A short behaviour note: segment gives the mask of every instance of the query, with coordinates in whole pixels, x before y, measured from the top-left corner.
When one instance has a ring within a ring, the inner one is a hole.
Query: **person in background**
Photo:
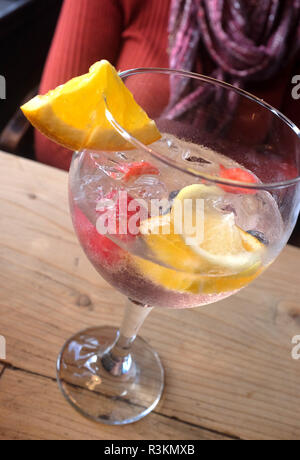
[[[72,78],[87,72],[90,66],[98,60],[107,59],[119,70],[141,67],[166,67],[197,72],[223,80],[247,90],[279,109],[300,127],[300,101],[292,97],[292,80],[295,75],[300,75],[300,0],[107,0],[64,0],[60,16],[41,82],[40,93],[45,93]],[[186,100],[177,79],[172,80],[169,88],[152,79],[153,90],[139,96],[143,106],[157,112],[169,104],[170,113],[176,116],[176,110],[189,110],[183,105],[202,97],[197,92]],[[36,131],[35,136],[36,157],[39,161],[68,171],[73,153],[60,147]],[[153,100],[160,101],[161,107],[152,107]],[[158,93],[159,97],[151,98],[152,91]]]

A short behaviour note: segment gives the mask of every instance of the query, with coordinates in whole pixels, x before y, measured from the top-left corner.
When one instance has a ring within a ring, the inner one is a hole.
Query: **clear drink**
[[[190,308],[208,304],[224,299],[248,284],[260,274],[276,256],[281,249],[276,245],[283,240],[284,229],[282,219],[276,202],[271,193],[263,190],[252,193],[239,193],[223,187],[221,196],[214,192],[215,188],[206,182],[205,186],[213,191],[208,198],[214,211],[233,220],[236,226],[256,238],[262,244],[261,261],[256,266],[241,270],[234,269],[220,270],[216,273],[209,271],[198,272],[172,265],[165,257],[160,257],[159,250],[153,253],[153,247],[147,247],[147,238],[140,234],[136,236],[103,235],[98,232],[96,226],[99,215],[97,209],[98,201],[104,197],[113,198],[114,204],[109,207],[117,206],[118,192],[126,192],[131,199],[144,199],[151,210],[151,200],[156,199],[165,200],[171,209],[174,198],[178,192],[193,183],[191,178],[158,162],[153,164],[159,171],[159,175],[143,174],[125,181],[119,165],[143,161],[146,152],[135,150],[130,152],[106,153],[83,152],[77,157],[78,167],[73,168],[77,173],[71,177],[70,188],[70,197],[73,221],[77,234],[87,256],[101,275],[111,284],[128,297],[143,304],[159,307],[178,308]],[[245,169],[231,159],[204,147],[183,141],[169,134],[153,145],[153,149],[171,158],[183,166],[193,163],[193,167],[216,177],[220,174],[220,167]],[[159,243],[164,250],[164,241],[168,242],[167,238]],[[178,248],[174,247],[174,258]],[[179,255],[184,257],[185,253],[181,251]],[[168,208],[163,211],[168,214]]]

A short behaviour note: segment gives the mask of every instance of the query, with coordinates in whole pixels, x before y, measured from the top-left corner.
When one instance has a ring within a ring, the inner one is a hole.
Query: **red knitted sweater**
[[[62,9],[56,31],[46,64],[41,84],[40,92],[44,93],[73,77],[87,72],[90,65],[101,59],[106,59],[112,62],[119,70],[123,70],[135,67],[169,67],[167,50],[168,46],[168,27],[170,0],[65,0]],[[296,74],[300,75],[300,68],[295,69],[291,65],[275,80],[250,86],[247,89],[285,112],[300,127],[300,102],[292,98],[292,76]],[[72,152],[58,146],[40,134],[36,132],[36,155],[38,160],[44,163],[64,169],[69,169]],[[168,89],[157,85],[154,90],[161,93],[159,98],[154,99],[167,103],[168,99]],[[145,106],[151,105],[151,90],[142,96],[147,99]]]

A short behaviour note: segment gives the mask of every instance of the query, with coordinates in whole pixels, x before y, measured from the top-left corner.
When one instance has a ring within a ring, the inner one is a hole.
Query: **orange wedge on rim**
[[[21,107],[23,112],[32,125],[53,141],[72,150],[88,149],[99,150],[123,150],[133,148],[131,144],[122,137],[111,125],[105,115],[105,106],[104,97],[106,98],[108,107],[116,120],[125,130],[145,144],[149,144],[158,140],[161,136],[154,121],[150,119],[146,113],[136,102],[132,94],[125,85],[115,69],[108,61],[102,60],[91,67],[89,73],[75,78],[51,91],[47,95],[37,96]]]

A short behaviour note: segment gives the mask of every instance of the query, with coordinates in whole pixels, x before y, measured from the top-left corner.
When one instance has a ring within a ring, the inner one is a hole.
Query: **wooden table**
[[[122,297],[101,279],[83,254],[72,229],[67,205],[67,173],[6,154],[0,152],[0,189],[1,203],[0,226],[0,333],[7,340],[7,360],[0,363],[0,439],[91,439],[128,440],[145,439],[170,440],[213,439],[300,439],[300,362],[291,359],[292,337],[300,334],[300,284],[299,267],[300,249],[287,247],[278,261],[255,283],[234,297],[206,308],[183,311],[159,310],[152,312],[141,333],[159,352],[166,370],[166,388],[160,405],[153,413],[138,423],[124,427],[112,427],[95,424],[78,415],[66,402],[61,395],[55,379],[56,358],[65,340],[81,329],[99,324],[119,325],[122,313]]]

